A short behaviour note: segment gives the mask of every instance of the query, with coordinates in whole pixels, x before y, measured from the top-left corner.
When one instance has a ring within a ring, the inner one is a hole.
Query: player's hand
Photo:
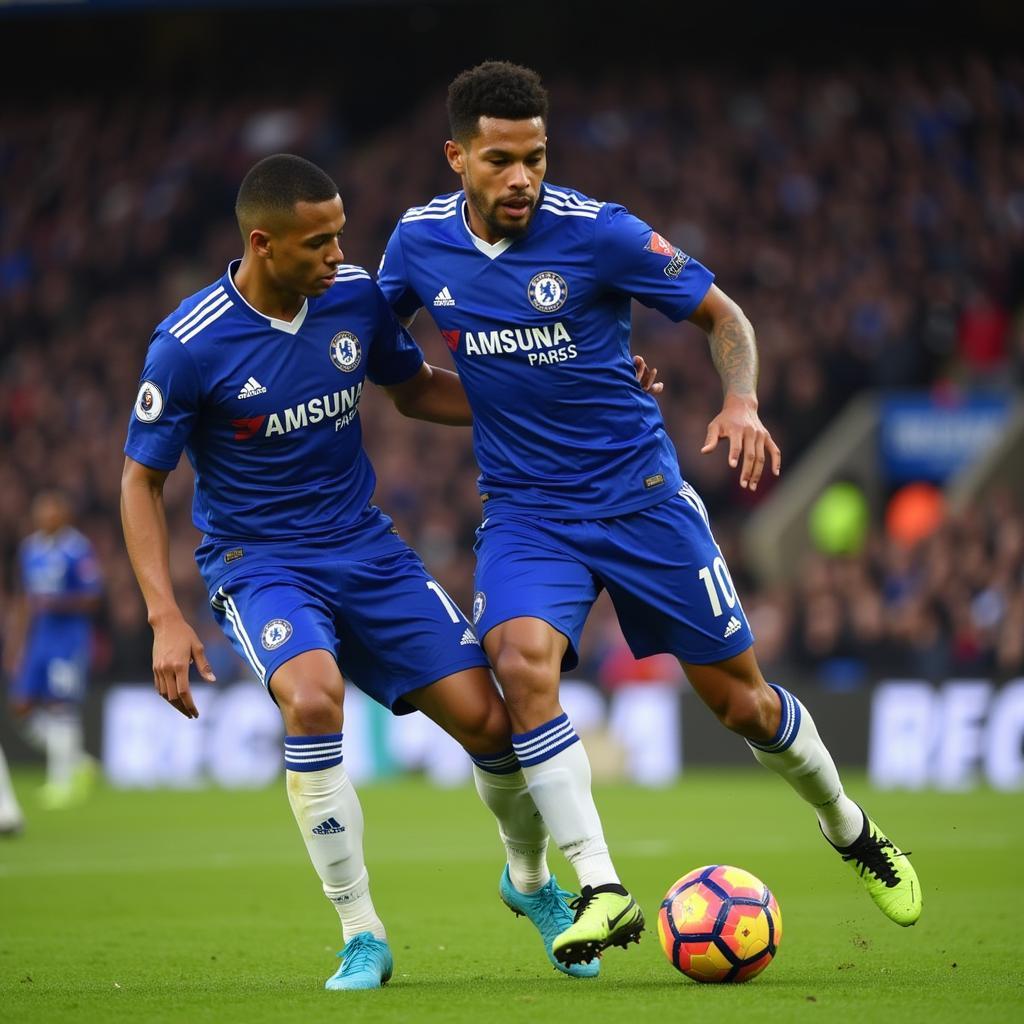
[[[662,393],[664,385],[660,382],[656,382],[658,372],[656,368],[648,367],[642,356],[634,355],[633,360],[637,379],[643,391],[651,393],[656,395]]]
[[[773,475],[778,476],[781,471],[781,451],[759,419],[756,401],[753,397],[731,395],[726,397],[722,411],[710,422],[701,454],[711,453],[723,438],[729,441],[729,465],[735,467],[742,461],[740,475],[740,487],[756,490],[766,462],[766,455],[770,455]]]
[[[216,682],[215,676],[205,654],[204,646],[194,631],[182,617],[178,615],[164,621],[154,622],[153,670],[155,686],[159,694],[187,718],[198,718],[199,714],[190,689],[189,678],[189,665],[194,663],[202,677],[209,682]]]

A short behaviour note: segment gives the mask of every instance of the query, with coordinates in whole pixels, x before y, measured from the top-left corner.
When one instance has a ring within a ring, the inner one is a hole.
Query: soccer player
[[[245,252],[218,280],[189,298],[159,324],[152,337],[128,434],[122,485],[122,518],[128,553],[143,593],[154,634],[153,671],[158,692],[189,719],[199,716],[188,679],[190,662],[208,682],[214,678],[201,643],[176,602],[170,577],[163,486],[184,449],[196,472],[193,519],[205,536],[195,554],[217,621],[281,709],[286,729],[284,746],[288,800],[325,893],[339,913],[345,945],[328,989],[377,988],[389,979],[394,967],[383,924],[373,907],[363,853],[363,813],[342,763],[343,675],[397,715],[420,709],[460,742],[473,760],[477,791],[496,817],[508,857],[502,880],[509,905],[537,925],[552,964],[573,977],[594,977],[597,965],[559,965],[551,954],[551,940],[573,920],[566,897],[546,865],[547,834],[511,748],[508,718],[471,625],[371,500],[376,478],[362,446],[358,406],[366,378],[383,387],[402,414],[441,423],[468,424],[472,417],[457,375],[428,366],[366,270],[344,263],[340,240],[346,219],[337,187],[325,172],[299,157],[279,153],[257,163],[243,179],[235,207]]]
[[[14,681],[11,693],[12,712],[25,723],[27,738],[46,753],[46,783],[41,794],[44,805],[54,809],[68,806],[85,795],[94,775],[92,761],[84,752],[81,713],[93,640],[93,620],[99,606],[102,588],[97,561],[88,538],[72,526],[72,511],[67,497],[56,490],[38,494],[31,507],[35,531],[23,541],[19,551],[21,594],[16,598],[7,667]]]
[[[882,911],[902,925],[914,924],[921,910],[921,890],[909,861],[849,797],[805,707],[782,687],[765,682],[754,654],[752,635],[698,493],[683,480],[656,402],[638,388],[629,367],[630,303],[633,297],[676,321],[689,320],[705,330],[724,391],[723,409],[709,424],[702,451],[710,454],[724,438],[742,487],[756,489],[767,461],[778,475],[781,455],[757,413],[757,358],[753,328],[737,304],[713,284],[713,274],[622,207],[545,183],[547,95],[534,71],[504,62],[487,62],[457,76],[447,94],[451,134],[444,151],[463,188],[405,212],[391,236],[379,272],[379,285],[405,323],[427,305],[450,348],[472,409],[484,517],[478,532],[474,622],[501,685],[513,727],[513,745],[535,802],[582,885],[575,922],[554,940],[555,956],[565,963],[587,962],[608,946],[639,939],[643,915],[616,874],[593,798],[588,759],[558,699],[560,670],[574,667],[584,620],[601,587],[607,588],[635,657],[667,652],[678,656],[691,684],[724,726],[745,738],[757,759],[787,780],[814,809],[826,838],[853,867]]]

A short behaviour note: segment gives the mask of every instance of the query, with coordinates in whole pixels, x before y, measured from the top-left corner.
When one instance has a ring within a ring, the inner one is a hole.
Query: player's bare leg
[[[494,813],[508,861],[499,884],[500,898],[518,915],[524,915],[537,927],[552,965],[573,977],[596,977],[599,963],[566,966],[556,960],[552,951],[552,940],[573,922],[568,903],[573,894],[563,891],[550,873],[547,862],[548,829],[532,797],[512,747],[508,714],[488,670],[476,667],[444,678],[433,684],[406,694],[405,699],[431,718],[463,746],[472,758],[475,784],[482,801]]]
[[[922,900],[919,881],[908,857],[893,844],[844,791],[836,766],[819,736],[808,710],[788,691],[768,683],[762,675],[752,647],[737,656],[711,665],[682,664],[696,692],[727,728],[745,738],[757,760],[784,778],[814,809],[826,840],[852,865],[876,904],[889,918],[902,925],[912,925],[920,916]]]
[[[325,894],[339,912],[345,945],[342,965],[325,986],[331,989],[378,988],[392,977],[393,964],[383,925],[373,906],[362,848],[363,818],[360,802],[343,766],[342,741],[344,683],[332,653],[325,650],[312,650],[299,654],[276,669],[269,685],[280,707],[286,728],[285,753],[288,799]]]
[[[561,663],[568,639],[541,619],[522,617],[504,621],[487,632],[483,643],[502,687],[512,727],[512,742],[531,795],[559,847],[576,870],[581,888],[574,923],[553,941],[554,956],[564,965],[590,961],[609,945],[623,945],[638,939],[644,923],[640,908],[622,885],[611,859],[591,790],[591,773],[588,757],[558,699]]]

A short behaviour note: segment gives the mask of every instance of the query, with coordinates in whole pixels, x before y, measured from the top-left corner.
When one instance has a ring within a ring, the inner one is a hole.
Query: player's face
[[[32,512],[35,528],[46,534],[52,534],[57,532],[70,522],[70,510],[65,500],[60,495],[46,493],[39,496],[33,504]]]
[[[294,207],[293,216],[271,236],[269,269],[280,289],[308,296],[316,296],[324,293],[333,284],[337,268],[345,259],[340,243],[346,220],[341,198],[337,196],[331,200],[319,203],[300,202]]]
[[[486,241],[493,243],[503,238],[518,238],[527,231],[539,200],[540,189],[546,170],[546,131],[542,118],[515,120],[480,117],[479,132],[465,144],[452,141],[446,142],[446,152],[450,165],[460,176],[468,200],[471,228]]]

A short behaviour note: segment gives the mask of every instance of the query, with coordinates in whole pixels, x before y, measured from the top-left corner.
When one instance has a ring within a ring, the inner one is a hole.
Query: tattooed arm
[[[753,327],[739,306],[713,284],[705,297],[689,319],[707,333],[713,362],[722,380],[724,399],[722,410],[709,424],[702,452],[706,454],[714,450],[723,437],[729,440],[729,464],[734,467],[742,462],[740,481],[742,487],[756,490],[764,468],[766,453],[771,456],[772,471],[777,477],[781,469],[781,452],[758,417],[756,391],[758,359]]]

